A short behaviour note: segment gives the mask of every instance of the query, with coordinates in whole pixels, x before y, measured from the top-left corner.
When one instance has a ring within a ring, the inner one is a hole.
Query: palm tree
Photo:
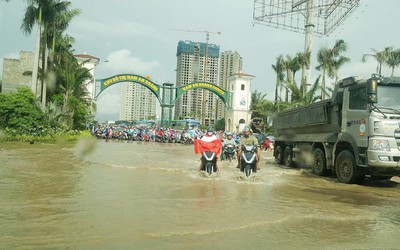
[[[338,78],[338,71],[341,66],[345,63],[350,61],[350,59],[341,55],[341,53],[347,51],[347,46],[344,40],[337,40],[334,45],[331,49],[324,47],[319,50],[317,54],[317,60],[320,64],[315,68],[318,70],[322,70],[321,97],[324,101],[325,97],[324,91],[326,86],[326,74],[331,78],[336,78],[336,82]]]
[[[316,92],[319,88],[319,84],[320,76],[319,76],[311,87],[307,92],[303,92],[305,91],[300,87],[300,89],[295,82],[291,83],[287,85],[290,90],[292,93],[292,105],[295,106],[300,106],[309,104],[314,102],[321,98],[320,96],[316,96]]]
[[[391,51],[389,52],[385,62],[391,69],[391,77],[395,76],[394,75],[394,71],[396,67],[400,65],[400,49],[396,49],[398,50]]]
[[[365,63],[369,57],[372,57],[376,60],[378,64],[377,63],[376,73],[380,75],[381,75],[382,65],[383,64],[385,63],[387,59],[389,54],[393,49],[392,47],[385,47],[383,51],[379,51],[375,49],[371,49],[373,53],[371,54],[364,54],[362,57],[362,62]]]
[[[48,49],[55,46],[55,43],[48,43],[48,41],[54,40],[57,35],[62,33],[67,27],[72,18],[80,13],[77,9],[71,11],[68,9],[71,3],[67,1],[55,0],[27,0],[28,4],[21,26],[21,30],[26,34],[31,34],[34,25],[38,23],[38,37],[36,47],[36,53],[37,55],[41,54],[42,60],[41,75],[44,76],[47,68],[47,61]],[[46,104],[46,86],[44,83],[44,78],[42,77],[42,102]],[[36,81],[35,77],[37,76],[37,66],[34,65],[33,81]],[[44,46],[40,47],[40,37],[42,37]],[[35,64],[38,59],[39,58],[35,58]],[[43,51],[39,52],[41,47]]]
[[[288,89],[287,85],[294,82],[295,74],[300,68],[300,65],[297,58],[292,58],[291,56],[287,55],[285,59],[282,60],[282,65],[283,67],[286,71],[286,75],[287,77],[285,85],[286,92],[285,97],[285,101],[288,102],[289,88]]]
[[[69,25],[69,24],[74,17],[80,14],[80,10],[75,9],[73,10],[69,10],[70,2],[64,2],[66,1],[62,2],[58,2],[54,4],[54,9],[56,10],[52,23],[49,28],[47,29],[52,31],[47,33],[47,36],[48,34],[47,40],[49,43],[47,44],[48,48],[51,48],[52,54],[50,58],[53,59],[56,52],[55,48],[56,44],[56,40],[62,38],[62,35]],[[50,41],[52,41],[51,44],[50,43]]]
[[[262,94],[261,92],[257,92],[257,90],[251,93],[251,100],[250,109],[252,112],[252,118],[261,116],[263,114],[256,112],[258,106],[265,102],[266,100],[266,94]]]
[[[75,41],[76,40],[72,37],[68,35],[65,35],[58,38],[56,43],[55,46],[55,50],[56,52],[53,59],[54,61],[55,66],[61,66],[65,63],[64,62],[69,60],[68,58],[73,56],[73,49],[72,45]]]
[[[282,64],[283,58],[283,57],[281,54],[278,58],[277,56],[277,60],[275,64],[276,65],[271,65],[276,74],[276,78],[275,95],[275,104],[278,100],[278,88],[282,89],[282,83],[284,79],[285,75],[284,72],[284,68]],[[279,96],[280,98],[280,95]]]
[[[302,69],[302,74],[301,78],[300,87],[303,92],[304,95],[306,91],[307,93],[307,83],[305,77],[305,72],[310,68],[311,62],[311,52],[309,51],[305,52],[301,52],[297,53],[296,57],[299,64]]]
[[[75,121],[78,119],[81,119],[88,113],[91,108],[92,103],[89,97],[87,89],[85,84],[86,80],[90,79],[91,77],[89,70],[81,66],[74,57],[70,57],[63,67],[57,68],[57,75],[59,76],[59,80],[60,84],[59,89],[63,97],[62,102],[63,111],[70,115],[69,116],[66,122],[70,128],[74,128],[79,124]]]

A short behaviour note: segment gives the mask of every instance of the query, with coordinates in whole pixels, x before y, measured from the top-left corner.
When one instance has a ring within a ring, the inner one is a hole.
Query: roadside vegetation
[[[265,94],[256,91],[252,93],[251,110],[253,119],[257,118],[262,120],[261,126],[257,129],[263,133],[273,133],[272,128],[272,120],[276,113],[289,108],[301,106],[313,103],[322,100],[329,99],[334,87],[339,79],[339,71],[346,63],[350,62],[350,58],[344,56],[348,46],[344,40],[337,40],[331,48],[327,47],[322,47],[317,51],[316,56],[318,64],[315,68],[320,74],[315,81],[309,86],[306,85],[303,75],[296,77],[296,73],[302,69],[309,69],[310,65],[310,54],[306,53],[298,53],[294,56],[288,55],[284,56],[280,54],[276,59],[276,63],[271,65],[276,75],[275,84],[275,96],[274,101],[267,100]],[[372,48],[372,53],[363,54],[360,61],[365,62],[372,57],[377,63],[376,74],[381,74],[383,66],[387,66],[391,71],[391,76],[394,76],[395,69],[400,65],[400,49],[395,49],[392,47],[387,47],[380,51]],[[327,83],[330,80],[329,88]]]
[[[89,69],[84,68],[76,59],[73,54],[73,48],[74,38],[66,34],[67,27],[73,18],[78,15],[81,11],[70,9],[71,2],[58,0],[26,0],[27,7],[21,25],[21,31],[27,35],[31,35],[34,27],[40,27],[40,41],[36,46],[40,56],[41,65],[38,65],[37,76],[39,88],[43,90],[37,99],[30,88],[19,88],[16,93],[0,93],[0,140],[39,141],[54,141],[62,137],[66,140],[74,140],[82,134],[87,134],[86,125],[92,121],[95,113],[95,104],[89,97],[85,84],[92,79]],[[34,72],[25,72],[24,74],[34,75]],[[14,1],[8,1],[10,5]]]

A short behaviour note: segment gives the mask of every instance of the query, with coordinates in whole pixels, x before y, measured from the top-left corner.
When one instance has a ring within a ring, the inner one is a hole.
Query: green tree
[[[292,58],[291,56],[287,55],[285,59],[282,60],[282,65],[284,69],[285,71],[286,69],[286,76],[287,78],[285,84],[284,84],[286,92],[285,95],[285,101],[288,102],[289,98],[289,87],[288,89],[287,85],[294,82],[295,75],[298,70],[300,69],[300,65],[298,59],[296,58]]]
[[[275,65],[271,65],[276,74],[275,93],[275,102],[278,102],[278,98],[280,101],[280,96],[282,89],[282,85],[285,76],[284,71],[285,70],[283,64],[282,65],[283,60],[283,56],[281,55],[277,57]],[[278,94],[278,89],[280,89],[280,94]]]
[[[252,113],[252,118],[259,117],[263,116],[262,115],[261,113],[258,113],[257,107],[261,105],[266,101],[266,94],[261,93],[256,90],[257,91],[252,92],[251,95],[251,99],[250,110]]]
[[[293,94],[293,98],[292,101],[291,106],[301,106],[313,103],[321,98],[321,96],[317,96],[316,94],[319,87],[320,76],[319,76],[311,87],[307,92],[304,92],[302,88],[301,87],[299,88],[295,82],[291,83],[288,84],[288,87]]]
[[[266,99],[266,95],[260,92],[254,91],[251,96],[251,101],[250,110],[253,118],[262,118],[262,125],[261,132],[267,132],[271,130],[272,120],[276,113],[283,110],[293,106],[293,104],[288,102],[274,102]]]
[[[225,118],[224,118],[217,120],[217,121],[215,125],[215,130],[220,131],[225,131]]]
[[[362,58],[362,62],[364,63],[366,62],[368,58],[372,57],[376,60],[378,64],[377,63],[376,73],[380,75],[381,75],[382,68],[382,64],[383,64],[386,62],[389,55],[389,53],[394,49],[391,47],[385,47],[383,51],[379,51],[375,49],[371,49],[373,53],[369,54],[363,54]]]
[[[18,88],[16,93],[0,94],[0,128],[4,129],[6,128],[10,128],[23,131],[27,133],[32,129],[42,125],[43,121],[43,115],[39,108],[37,107],[34,95],[29,88],[25,87]]]
[[[86,86],[87,80],[91,79],[91,75],[88,69],[84,68],[79,64],[75,58],[71,57],[70,56],[69,61],[65,61],[65,65],[62,67],[56,69],[56,72],[59,78],[59,91],[62,96],[62,100],[61,104],[63,108],[63,111],[67,113],[66,123],[69,127],[74,129],[81,128],[82,122],[85,121],[87,115],[92,107],[92,103],[87,90]]]
[[[28,4],[21,26],[21,30],[26,34],[30,35],[35,24],[37,24],[39,28],[41,38],[38,41],[36,51],[41,54],[42,62],[41,70],[42,90],[42,101],[44,105],[46,102],[46,91],[45,76],[47,76],[47,70],[48,55],[51,54],[51,58],[54,58],[56,36],[61,37],[62,32],[67,28],[69,23],[73,17],[79,14],[79,10],[69,10],[70,2],[58,0],[27,0]],[[53,51],[49,53],[51,47]],[[40,44],[40,40],[44,41]]]
[[[389,67],[391,70],[391,74],[392,78],[394,76],[394,72],[395,68],[399,66],[400,64],[400,49],[398,49],[389,52],[385,62]]]
[[[342,40],[337,40],[332,48],[322,47],[317,53],[317,60],[319,64],[316,68],[318,70],[322,70],[321,96],[321,99],[324,100],[325,96],[324,91],[326,87],[326,74],[331,78],[338,78],[338,69],[342,66],[351,60],[347,57],[340,55],[347,50],[347,44]]]
[[[309,51],[305,52],[301,52],[297,53],[296,58],[302,70],[302,74],[300,84],[300,88],[304,95],[307,90],[307,83],[305,77],[305,72],[310,68],[311,62],[311,52]]]
[[[58,127],[62,122],[63,118],[67,115],[62,109],[55,101],[50,101],[47,106],[41,105],[40,104],[40,108],[43,114],[43,120],[45,124],[44,125],[52,127]]]
[[[258,114],[258,118],[262,118],[263,129],[262,127],[261,132],[272,132],[272,121],[276,114],[278,112],[282,111],[286,109],[294,106],[294,103],[288,102],[274,102],[269,100],[265,100],[256,105],[255,108],[251,112],[255,114]]]

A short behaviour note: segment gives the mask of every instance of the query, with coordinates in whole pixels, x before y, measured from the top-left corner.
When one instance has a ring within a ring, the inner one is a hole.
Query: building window
[[[243,83],[241,86],[241,90],[244,91],[245,89],[245,85]]]

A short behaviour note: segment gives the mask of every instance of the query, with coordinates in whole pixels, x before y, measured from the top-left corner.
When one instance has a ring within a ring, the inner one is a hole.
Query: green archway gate
[[[180,87],[174,87],[174,84],[170,83],[164,83],[163,85],[159,85],[147,78],[139,75],[131,74],[120,74],[108,78],[96,80],[95,91],[95,98],[97,99],[100,94],[109,87],[115,84],[123,82],[131,82],[140,84],[144,86],[150,90],[156,97],[159,101],[162,109],[161,116],[161,126],[164,126],[163,122],[166,120],[164,116],[165,114],[165,109],[169,109],[168,124],[171,124],[172,116],[172,109],[174,106],[177,99],[186,92],[190,90],[199,89],[205,89],[210,91],[218,96],[224,103],[224,104],[230,108],[230,104],[231,94],[225,90],[218,86],[212,83],[202,81],[192,82]]]

